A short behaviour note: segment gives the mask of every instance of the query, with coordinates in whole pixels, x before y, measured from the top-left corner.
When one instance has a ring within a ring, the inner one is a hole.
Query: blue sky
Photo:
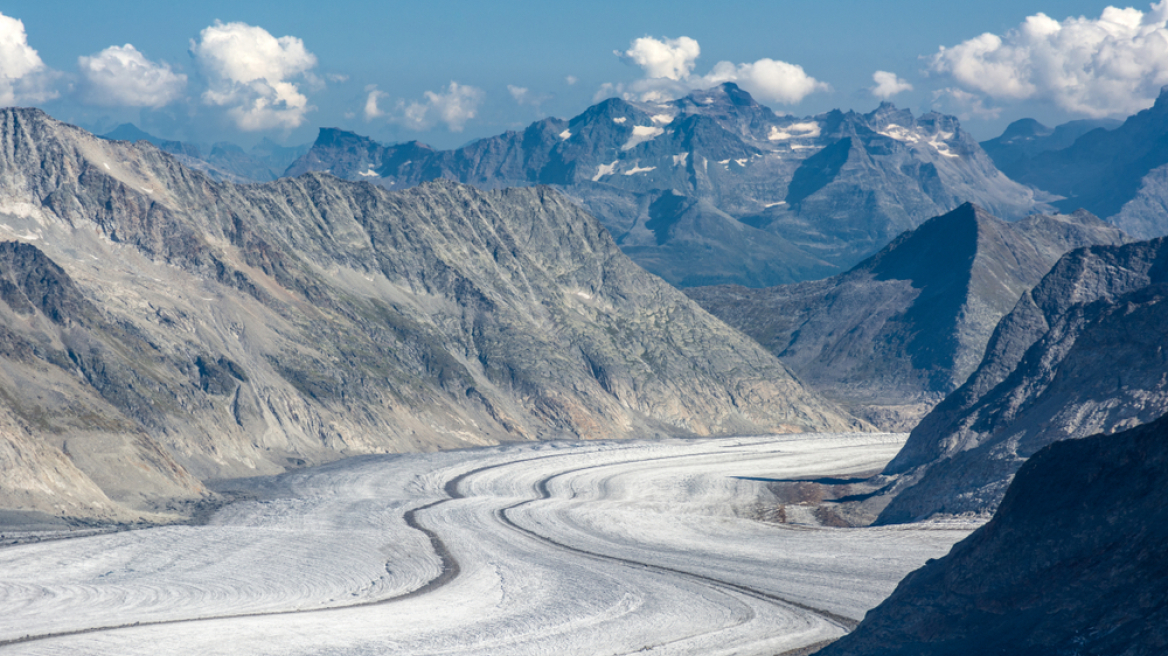
[[[585,5],[522,1],[489,3],[449,0],[420,3],[332,1],[162,3],[155,1],[3,0],[0,14],[23,24],[0,20],[0,104],[34,104],[65,120],[98,130],[128,121],[164,137],[207,142],[223,139],[247,145],[265,136],[286,143],[311,142],[320,126],[340,126],[385,141],[419,139],[443,148],[525,125],[542,116],[572,117],[603,96],[663,97],[718,80],[734,79],[778,112],[805,115],[838,108],[868,111],[878,104],[873,74],[884,71],[883,96],[918,113],[933,108],[961,115],[965,126],[981,139],[996,135],[1011,120],[1030,115],[1050,124],[1093,116],[1123,116],[1151,104],[1157,88],[1168,81],[1168,7],[1136,5],[1136,13],[1105,9],[1106,3],[984,0],[976,4],[925,1],[729,2],[592,2]]]

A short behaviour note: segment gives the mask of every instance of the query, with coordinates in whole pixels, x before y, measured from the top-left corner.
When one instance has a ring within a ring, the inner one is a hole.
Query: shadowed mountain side
[[[1039,281],[1064,252],[1088,244],[1118,244],[1127,240],[1122,232],[1083,212],[1070,216],[1034,216],[1012,224],[1001,221],[968,203],[897,238],[889,246],[846,273],[828,279],[755,290],[738,287],[705,287],[686,290],[688,295],[713,314],[759,341],[810,385],[886,430],[907,430],[942,397],[957,388],[978,365],[997,321],[1014,307],[1020,295]]]
[[[666,191],[657,197],[646,195],[646,200],[653,199],[648,208],[650,220],[614,237],[622,251],[645,268],[682,287],[746,282],[776,284],[834,273],[838,269],[830,263],[815,259],[778,236],[741,223],[718,209],[705,199],[695,201]]]
[[[1070,147],[1080,137],[1096,129],[1113,130],[1124,122],[1114,119],[1087,119],[1071,121],[1052,128],[1046,126],[1033,119],[1027,118],[1011,122],[1000,136],[980,143],[981,147],[991,158],[998,169],[1011,178],[1024,174],[1029,164],[1028,159],[1041,153],[1060,150]]]
[[[1156,237],[1168,233],[1168,215],[1164,211],[1168,196],[1164,182],[1168,169],[1168,92],[1163,91],[1152,107],[1135,114],[1114,129],[1097,129],[1082,135],[1065,148],[1037,153],[1012,165],[1011,177],[1020,182],[1063,197],[1051,203],[1064,211],[1083,208],[1117,225],[1133,235],[1142,238]]]
[[[39,308],[33,321],[17,318],[40,293],[1,291],[7,330],[24,340],[0,364],[7,404],[43,443],[73,456],[73,463],[114,500],[143,510],[175,498],[145,480],[155,475],[195,495],[200,479],[266,474],[353,454],[460,447],[510,440],[858,429],[865,426],[803,388],[773,356],[628,260],[597,220],[546,187],[487,192],[443,181],[398,193],[317,173],[260,185],[222,184],[183,166],[151,144],[102,140],[31,109],[0,111],[0,231],[38,246],[11,247],[38,255],[12,270],[55,271],[70,312]],[[92,414],[124,447],[93,440],[94,456],[81,457],[82,430]],[[154,464],[119,475],[116,490],[105,458],[119,449]],[[43,471],[31,460],[22,474],[35,479]]]
[[[888,599],[870,612],[855,631],[819,652],[819,656],[950,656],[1017,653],[1102,655],[1107,654],[1153,655],[1168,652],[1168,543],[1168,418],[1122,432],[1054,443],[1036,453],[1019,471],[992,520],[957,545],[945,558],[933,560],[904,579]]]
[[[1032,191],[1006,178],[954,118],[932,113],[919,117],[886,103],[868,114],[834,111],[812,117],[778,116],[731,82],[665,103],[631,103],[617,98],[602,101],[570,120],[546,118],[519,132],[509,132],[445,152],[414,142],[386,146],[339,129],[322,129],[314,147],[286,171],[289,176],[317,170],[398,190],[437,178],[451,179],[483,188],[551,184],[579,202],[616,235],[621,248],[646,269],[679,286],[728,282],[753,287],[818,278],[848,268],[883,246],[900,233],[969,199],[1007,218],[1021,218],[1040,206]],[[695,220],[662,219],[658,211],[662,198],[675,198]]]
[[[1023,296],[995,330],[981,365],[968,381],[921,421],[900,453],[885,469],[885,474],[902,474],[902,491],[885,510],[880,522],[904,522],[933,515],[993,511],[1014,472],[1024,459],[1051,441],[1125,429],[1168,412],[1168,389],[1164,381],[1168,366],[1163,358],[1165,312],[1164,295],[1168,278],[1168,249],[1163,239],[1118,246],[1079,249],[1065,255],[1037,287]]]

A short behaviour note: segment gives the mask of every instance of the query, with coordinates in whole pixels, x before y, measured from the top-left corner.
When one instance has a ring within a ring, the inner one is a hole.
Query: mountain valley
[[[397,193],[316,173],[256,186],[216,182],[149,144],[102,140],[31,109],[0,112],[0,230],[24,245],[10,245],[3,275],[5,421],[17,427],[7,443],[3,496],[14,508],[63,516],[121,519],[170,510],[172,502],[207,498],[202,480],[269,474],[364,453],[476,446],[508,440],[866,429],[865,425],[802,386],[776,358],[628,260],[596,221],[558,193],[542,187],[489,192],[441,181]],[[44,485],[63,493],[45,497]]]

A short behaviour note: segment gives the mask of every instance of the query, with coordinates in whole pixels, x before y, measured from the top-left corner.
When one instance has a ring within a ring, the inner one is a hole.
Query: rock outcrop
[[[1168,514],[1168,418],[1119,433],[1059,442],[1041,449],[1021,468],[992,520],[955,546],[949,554],[908,575],[886,601],[871,611],[855,631],[817,653],[821,656],[963,655],[1004,654],[1154,655],[1168,652]]]
[[[1168,337],[1162,328],[1168,320],[1168,241],[1164,238],[1124,245],[1085,248],[1067,253],[1032,291],[1026,293],[996,328],[981,364],[964,385],[935,407],[913,431],[903,449],[884,471],[900,477],[901,491],[879,517],[882,523],[911,521],[938,514],[988,513],[995,508],[1015,471],[1030,456],[1053,441],[1124,430],[1168,413]]]
[[[625,257],[598,221],[546,186],[488,192],[450,182],[435,182],[397,193],[316,173],[264,184],[237,185],[215,181],[148,143],[103,140],[30,109],[0,110],[0,236],[23,243],[6,246],[0,298],[2,420],[18,425],[0,495],[25,509],[20,491],[58,470],[81,504],[121,504],[107,514],[163,509],[176,498],[198,499],[205,479],[275,473],[352,454],[461,447],[515,440],[853,429],[865,426],[803,387],[776,358]]]
[[[1121,231],[1084,212],[1068,216],[1036,215],[1011,224],[996,218],[970,203],[898,237],[887,247],[844,274],[823,280],[759,289],[732,286],[696,287],[685,291],[705,309],[763,344],[808,384],[885,430],[908,430],[945,395],[957,389],[977,367],[998,321],[1010,311],[1023,293],[1038,283],[1064,252],[1093,244],[1120,244],[1128,240]]]
[[[1031,190],[1006,178],[953,117],[932,113],[918,117],[885,103],[869,114],[835,111],[812,117],[778,116],[731,82],[666,103],[634,103],[615,98],[601,102],[569,120],[546,118],[519,132],[509,132],[450,151],[438,151],[417,142],[386,146],[340,129],[323,129],[311,151],[287,169],[290,176],[317,170],[398,190],[440,177],[485,188],[539,184],[553,184],[603,221],[622,249],[646,269],[679,286],[738,284],[755,287],[820,278],[845,270],[925,220],[972,200],[1000,217],[1019,218],[1041,207]]]

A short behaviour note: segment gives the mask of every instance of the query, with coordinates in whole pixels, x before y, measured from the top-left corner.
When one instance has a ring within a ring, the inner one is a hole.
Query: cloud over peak
[[[872,95],[878,98],[885,100],[902,92],[913,90],[913,86],[905,80],[898,77],[895,73],[887,71],[876,71],[873,75],[873,81],[877,84],[870,88]]]
[[[262,28],[238,22],[224,24],[217,22],[201,31],[199,42],[192,42],[190,50],[207,81],[208,87],[201,97],[206,104],[227,107],[229,114],[240,129],[250,131],[277,128],[292,129],[304,123],[306,113],[312,109],[297,83],[290,80],[300,77],[309,82],[314,82],[309,71],[318,64],[315,55],[308,51],[301,39],[291,36],[276,38]]]
[[[29,46],[23,21],[0,14],[0,106],[43,102],[59,95],[52,87],[52,79],[56,74],[45,66],[36,50]]]
[[[1106,7],[1098,18],[1071,17],[1059,22],[1042,13],[1030,16],[1020,25],[1002,35],[985,33],[949,48],[943,47],[929,59],[929,72],[949,78],[963,89],[998,100],[1045,100],[1064,110],[1094,117],[1132,113],[1148,106],[1168,79],[1168,0],[1164,0],[1145,12],[1130,8]]]
[[[601,87],[596,99],[615,94],[631,99],[646,101],[657,101],[676,98],[696,89],[704,89],[726,82],[734,82],[764,102],[795,104],[813,92],[830,90],[830,86],[808,75],[801,66],[782,61],[765,58],[749,63],[718,62],[705,76],[692,74],[701,48],[696,40],[683,36],[676,39],[658,39],[646,36],[633,41],[629,49],[623,52],[613,51],[619,56],[643,69],[646,77],[628,84],[607,84]]]
[[[700,52],[700,47],[697,41],[685,36],[674,39],[660,40],[646,36],[634,40],[629,49],[623,52],[613,51],[619,56],[626,58],[645,70],[647,76],[651,78],[661,78],[673,80],[681,80],[690,76]]]
[[[411,130],[428,130],[440,123],[452,132],[462,132],[467,121],[475,118],[485,95],[481,89],[451,81],[447,87],[438,92],[428,91],[424,92],[424,100],[398,101],[391,111],[380,107],[380,100],[389,96],[374,85],[366,86],[367,95],[363,112],[366,121],[382,117],[390,122],[399,124]],[[526,95],[527,89],[515,88],[522,92],[520,96]]]
[[[187,83],[187,76],[173,72],[168,64],[151,62],[130,44],[122,46],[112,46],[90,57],[83,56],[78,58],[78,66],[83,80],[80,92],[85,101],[93,104],[109,106],[161,107],[180,97]]]

